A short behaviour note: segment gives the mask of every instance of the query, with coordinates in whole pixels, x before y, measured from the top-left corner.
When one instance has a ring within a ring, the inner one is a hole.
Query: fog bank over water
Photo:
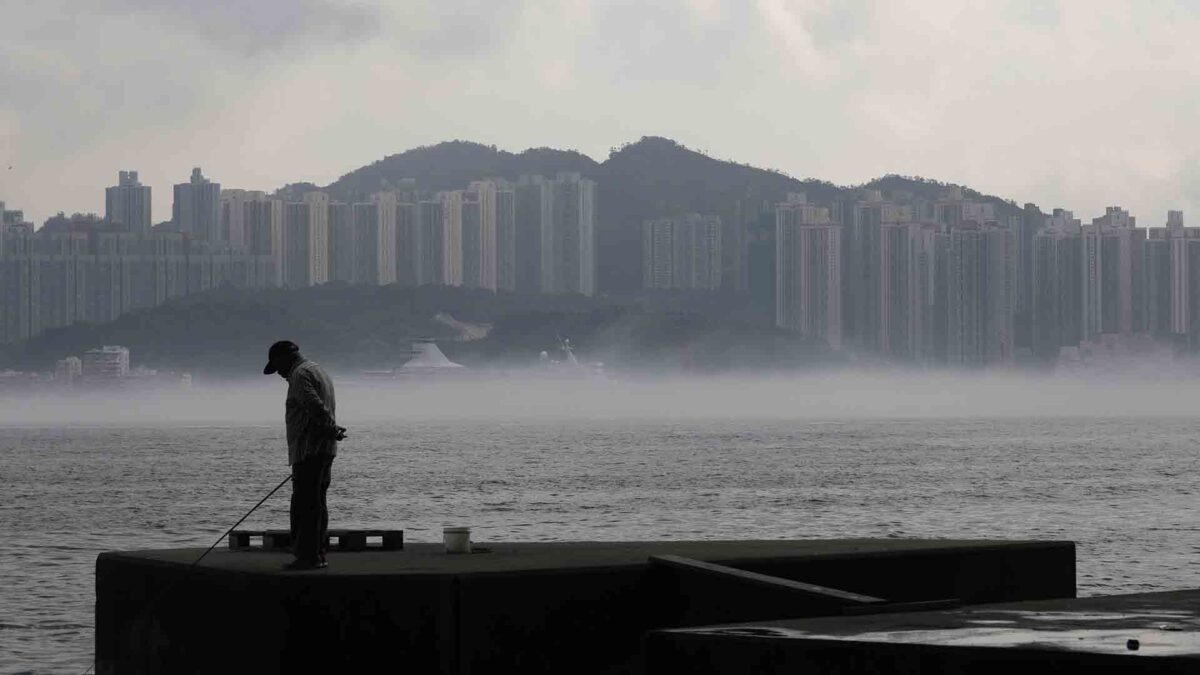
[[[989,417],[1067,417],[1194,416],[1200,409],[1200,379],[1189,377],[1156,378],[1064,376],[1040,376],[1025,374],[949,375],[842,373],[804,376],[643,378],[639,379],[562,380],[527,378],[467,378],[452,380],[363,381],[337,378],[338,419],[352,428],[355,422],[446,420],[696,419],[733,418],[794,419]],[[6,394],[0,406],[0,426],[57,426],[270,425],[281,424],[286,384],[275,378],[204,384],[181,390]]]

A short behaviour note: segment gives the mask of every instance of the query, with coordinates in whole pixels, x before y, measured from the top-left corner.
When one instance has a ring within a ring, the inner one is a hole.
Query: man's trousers
[[[334,457],[329,455],[315,455],[293,465],[292,492],[290,515],[290,527],[293,553],[298,560],[315,561],[324,556],[327,541],[328,519],[326,496],[331,480],[331,467]]]

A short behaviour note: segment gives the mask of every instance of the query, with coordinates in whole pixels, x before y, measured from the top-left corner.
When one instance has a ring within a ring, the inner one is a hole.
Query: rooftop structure
[[[220,200],[221,187],[219,183],[212,182],[203,176],[201,169],[198,167],[193,169],[189,182],[174,185],[173,222],[178,231],[198,239],[209,241],[221,241],[219,204]]]
[[[115,224],[119,223],[128,231],[145,234],[150,232],[152,223],[151,206],[151,187],[142,185],[138,179],[138,171],[119,171],[118,185],[106,188],[105,194],[105,220]]]

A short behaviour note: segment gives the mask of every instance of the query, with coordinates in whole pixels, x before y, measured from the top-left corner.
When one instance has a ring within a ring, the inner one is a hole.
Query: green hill
[[[579,172],[592,178],[597,172],[597,163],[581,153],[544,148],[529,149],[517,154],[499,150],[495,147],[464,141],[451,141],[417,148],[387,157],[346,174],[324,189],[335,199],[346,201],[363,200],[371,193],[390,188],[407,179],[415,179],[420,189],[432,191],[460,189],[471,181],[488,177],[499,177],[514,180],[522,174],[553,175],[561,171]]]

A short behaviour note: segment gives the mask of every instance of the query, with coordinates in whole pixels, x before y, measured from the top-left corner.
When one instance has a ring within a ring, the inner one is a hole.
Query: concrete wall
[[[822,548],[836,549],[839,542],[657,542],[621,544],[494,545],[494,555],[447,556],[419,543],[395,554],[334,554],[328,571],[287,574],[278,570],[286,555],[217,551],[190,573],[187,565],[200,551],[105,553],[97,561],[96,649],[97,673],[257,672],[582,673],[640,672],[643,635],[650,629],[825,614],[837,609],[817,603],[784,602],[769,592],[756,593],[735,585],[689,582],[647,562],[650,555],[674,554],[894,600],[933,600],[957,597],[966,602],[1074,597],[1074,545],[1068,542],[1022,544],[929,542],[922,549],[900,540],[842,546],[858,550],[823,556]],[[800,546],[814,553],[798,556]]]

